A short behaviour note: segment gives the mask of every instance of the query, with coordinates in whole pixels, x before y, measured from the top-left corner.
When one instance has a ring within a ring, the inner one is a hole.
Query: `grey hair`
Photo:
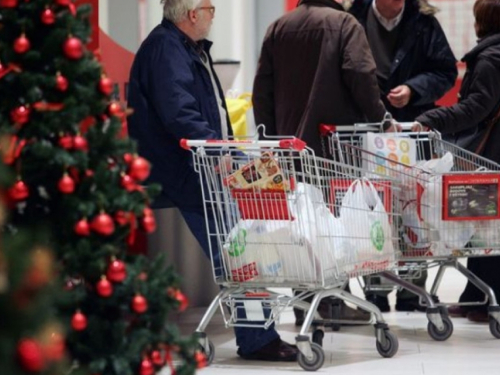
[[[189,10],[192,10],[199,6],[202,0],[161,0],[161,4],[164,4],[164,17],[168,20],[174,23],[177,23],[185,19]]]

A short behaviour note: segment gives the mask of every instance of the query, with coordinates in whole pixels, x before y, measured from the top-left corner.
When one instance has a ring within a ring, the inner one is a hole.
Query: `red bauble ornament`
[[[115,214],[114,218],[117,223],[121,226],[123,226],[129,223],[130,214],[123,211],[117,211]]]
[[[84,236],[89,236],[90,234],[90,227],[88,222],[87,219],[82,219],[76,223],[74,227],[74,230],[77,235]]]
[[[41,22],[46,25],[51,25],[55,23],[56,18],[55,14],[52,9],[48,8],[47,8],[42,12],[41,17]]]
[[[0,0],[0,7],[3,8],[13,8],[17,7],[18,3],[18,0]]]
[[[196,351],[194,357],[197,364],[197,369],[201,369],[206,367],[207,365],[207,358],[205,354],[199,351]]]
[[[179,302],[179,311],[181,312],[185,311],[189,304],[187,297],[178,289],[169,288],[168,294]]]
[[[142,360],[140,368],[140,375],[153,375],[155,372],[154,367],[151,361],[146,357]]]
[[[59,146],[67,150],[69,150],[73,148],[73,137],[70,135],[63,135],[59,138],[58,142]]]
[[[122,174],[121,177],[120,183],[122,187],[126,190],[130,192],[135,190],[136,184],[136,182],[130,175],[126,174]]]
[[[133,298],[132,303],[132,307],[133,311],[139,314],[141,314],[148,310],[148,304],[146,298],[141,295],[138,294]]]
[[[131,162],[129,170],[129,175],[133,178],[138,181],[142,181],[146,179],[149,175],[150,171],[150,166],[149,162],[145,159],[141,157],[137,157]]]
[[[151,360],[154,365],[160,367],[165,365],[165,357],[162,353],[162,352],[158,350],[155,350],[151,352]]]
[[[12,200],[17,201],[21,201],[26,199],[29,195],[29,189],[27,185],[21,180],[18,180],[8,191],[8,195]]]
[[[142,217],[142,226],[147,233],[151,233],[155,231],[156,229],[156,222],[154,216],[150,215],[149,215]]]
[[[83,50],[83,46],[82,41],[75,37],[70,37],[64,42],[63,46],[63,50],[65,55],[70,59],[76,60],[80,59],[83,55],[84,51]]]
[[[151,208],[147,207],[146,206],[143,210],[143,215],[146,216],[153,216],[153,210]]]
[[[125,153],[123,156],[124,161],[128,164],[129,164],[134,160],[134,156],[133,155],[129,153]]]
[[[76,150],[84,151],[88,151],[88,143],[85,137],[81,136],[82,135],[78,135],[73,138],[73,148]]]
[[[29,120],[30,113],[30,109],[28,107],[24,106],[20,106],[13,109],[10,114],[11,118],[11,119],[14,123],[22,125],[28,122]]]
[[[94,172],[91,170],[86,170],[85,172],[85,176],[89,178],[93,177],[94,176]]]
[[[97,283],[96,288],[97,293],[102,297],[108,297],[112,295],[113,291],[113,287],[111,283],[109,282],[105,276],[103,276],[101,280]]]
[[[87,319],[85,315],[79,311],[77,311],[73,316],[71,321],[71,325],[74,330],[77,331],[82,331],[86,329],[87,325]]]
[[[64,92],[68,89],[69,85],[69,83],[66,77],[65,77],[59,73],[58,73],[56,77],[56,87],[58,91]]]
[[[27,52],[30,48],[31,46],[30,42],[28,38],[27,39],[24,33],[20,35],[20,37],[15,40],[13,48],[15,52],[19,54],[23,54]]]
[[[108,279],[114,282],[121,282],[125,280],[127,275],[125,263],[123,261],[119,260],[114,260],[109,264],[106,275]]]
[[[108,107],[108,113],[113,116],[119,116],[123,114],[123,110],[121,105],[117,102],[112,102]]]
[[[67,6],[71,4],[71,0],[55,0],[56,3],[61,6]]]
[[[32,372],[38,372],[42,371],[45,365],[44,358],[42,350],[40,346],[35,340],[29,339],[24,339],[19,342],[17,349],[17,355],[20,362],[22,368],[27,371]]]
[[[73,179],[72,179],[66,172],[60,180],[59,179],[58,187],[59,191],[65,194],[70,194],[74,192],[75,188],[75,183]]]
[[[62,359],[65,353],[65,340],[63,336],[57,332],[53,332],[50,337],[50,341],[42,347],[43,354],[45,358],[50,361],[58,361]]]
[[[102,236],[107,236],[111,235],[114,231],[115,229],[113,220],[108,214],[104,213],[101,213],[95,217],[94,218],[91,223],[91,229],[99,234],[104,235]]]
[[[105,76],[102,76],[99,82],[98,86],[100,91],[104,94],[109,96],[110,95],[113,93],[113,83],[111,79]]]

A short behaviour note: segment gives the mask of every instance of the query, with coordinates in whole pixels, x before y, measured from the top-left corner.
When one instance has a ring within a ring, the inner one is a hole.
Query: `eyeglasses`
[[[208,10],[211,14],[213,16],[215,12],[215,6],[212,6],[208,7],[199,7],[195,9],[204,10]]]

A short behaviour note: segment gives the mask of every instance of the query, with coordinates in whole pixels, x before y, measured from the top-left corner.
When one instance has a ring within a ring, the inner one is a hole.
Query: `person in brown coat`
[[[321,123],[343,125],[365,122],[378,122],[383,120],[386,110],[381,100],[376,74],[376,66],[363,28],[354,17],[343,11],[342,6],[333,0],[300,0],[296,9],[282,16],[269,27],[263,43],[253,89],[253,101],[256,124],[264,124],[268,135],[294,135],[302,139],[321,156],[321,142],[318,128]]]
[[[278,19],[269,27],[263,43],[253,89],[253,102],[256,124],[265,124],[267,135],[293,135],[305,141],[318,155],[322,155],[321,138],[318,126],[323,123],[328,124],[345,125],[363,122],[382,122],[387,111],[381,101],[376,74],[376,66],[363,28],[354,17],[343,11],[342,6],[333,0],[300,0],[296,9]],[[370,315],[362,311],[349,308],[345,303],[340,303],[340,320],[368,320]],[[318,309],[323,318],[331,318],[330,301],[322,301]],[[302,311],[296,310],[296,325],[301,325],[303,320]]]

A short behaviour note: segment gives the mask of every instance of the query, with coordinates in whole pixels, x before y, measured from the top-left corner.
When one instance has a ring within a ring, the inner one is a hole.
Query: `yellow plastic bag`
[[[252,106],[252,93],[244,93],[235,98],[226,98],[226,102],[234,136],[235,138],[247,136],[248,135],[247,122],[247,112]]]

